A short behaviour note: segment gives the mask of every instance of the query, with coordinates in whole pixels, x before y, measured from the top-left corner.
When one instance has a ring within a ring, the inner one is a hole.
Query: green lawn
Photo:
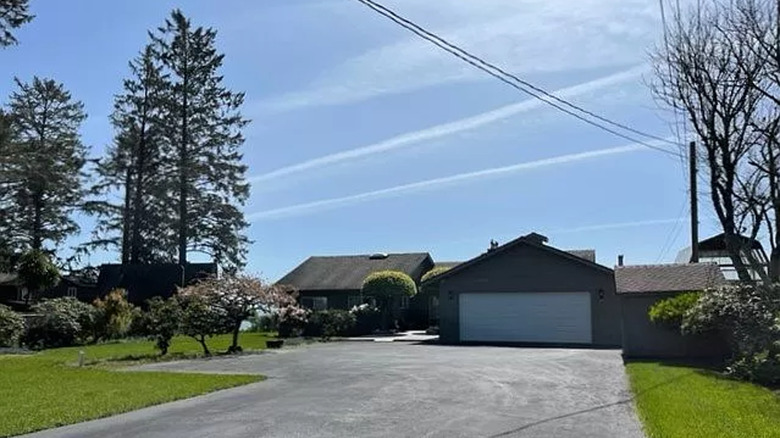
[[[712,437],[727,438],[780,438],[780,397],[768,389],[752,384],[725,379],[712,372],[691,367],[670,365],[654,362],[633,362],[626,365],[638,412],[649,438],[708,438]]]
[[[122,359],[143,360],[159,360],[152,342],[143,340],[48,350],[32,355],[0,355],[0,438],[92,419],[254,382],[261,380],[261,375],[223,375],[114,371],[105,367],[95,366],[75,367],[79,350],[84,350],[87,358],[90,362],[118,361],[113,364],[123,364]],[[172,344],[170,358],[198,355],[200,345],[189,338],[177,337]],[[267,335],[244,332],[240,339],[245,350],[262,349]],[[230,343],[229,335],[212,338],[208,343],[213,352],[224,351]]]

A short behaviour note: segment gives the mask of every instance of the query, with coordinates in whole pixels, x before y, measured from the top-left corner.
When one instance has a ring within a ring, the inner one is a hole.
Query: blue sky
[[[557,248],[596,248],[598,261],[610,267],[621,252],[631,264],[670,261],[688,241],[685,177],[681,161],[605,133],[535,101],[422,41],[353,0],[174,1],[35,0],[31,6],[37,18],[17,34],[21,44],[0,52],[0,99],[10,94],[13,76],[26,80],[36,75],[59,79],[86,107],[89,117],[82,129],[84,141],[97,156],[113,138],[108,116],[130,61],[146,42],[146,31],[161,24],[173,7],[180,7],[197,24],[218,28],[218,46],[226,55],[223,73],[230,88],[247,93],[243,113],[254,121],[246,130],[245,156],[254,190],[245,211],[252,222],[248,270],[275,280],[310,255],[414,251],[430,251],[436,260],[466,260],[485,250],[491,238],[502,242],[532,231],[544,233]],[[646,84],[652,79],[647,53],[661,36],[659,3],[649,0],[480,0],[387,0],[385,4],[463,47],[593,111],[662,137],[672,136],[671,116],[653,99]],[[701,234],[705,236],[717,230],[702,194]],[[86,262],[97,263],[116,258],[116,254],[93,254]],[[86,234],[92,221],[81,219]]]

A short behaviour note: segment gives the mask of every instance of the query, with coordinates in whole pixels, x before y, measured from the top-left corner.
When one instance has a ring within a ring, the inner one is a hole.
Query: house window
[[[301,298],[301,306],[314,310],[327,310],[327,297],[309,297],[305,296]]]
[[[408,309],[409,307],[409,296],[405,295],[402,295],[400,298],[400,306],[399,304],[400,309]]]
[[[77,288],[75,287],[68,287],[67,292],[67,296],[70,297],[77,297]]]

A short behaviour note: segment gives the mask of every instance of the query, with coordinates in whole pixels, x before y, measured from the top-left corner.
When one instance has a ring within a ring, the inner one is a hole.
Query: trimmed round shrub
[[[364,281],[362,287],[362,294],[365,296],[372,296],[376,298],[383,297],[389,297],[405,295],[411,297],[417,293],[417,289],[413,279],[403,272],[395,271],[380,271],[368,275]]]
[[[426,273],[422,276],[421,281],[423,283],[441,274],[450,270],[450,267],[435,267]],[[421,286],[420,293],[431,294],[437,294],[439,290],[439,281],[434,281],[432,282]]]
[[[84,325],[92,318],[93,307],[88,304],[83,303],[71,297],[46,300],[36,304],[31,309],[39,315],[31,319],[22,342],[29,347],[35,349],[52,348],[70,346],[83,341],[90,336],[84,329]]]
[[[686,314],[696,305],[702,293],[696,292],[686,292],[673,297],[660,300],[651,306],[649,313],[650,320],[655,323],[665,325],[671,328],[679,329]]]
[[[24,320],[21,315],[15,312],[9,307],[4,305],[0,305],[0,347],[16,347],[24,332],[25,328]]]

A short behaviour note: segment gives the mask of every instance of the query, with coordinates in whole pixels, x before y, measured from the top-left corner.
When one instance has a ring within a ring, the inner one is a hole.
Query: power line
[[[677,157],[681,154],[645,142],[594,121],[560,105],[556,104],[553,100],[596,119],[622,129],[644,137],[679,146],[679,144],[664,138],[649,134],[599,115],[554,95],[541,88],[529,83],[491,63],[484,60],[453,44],[396,13],[388,8],[371,0],[356,0],[359,2],[423,39],[433,44],[465,62],[522,92],[542,101],[555,108],[584,122],[617,136],[657,151]]]

